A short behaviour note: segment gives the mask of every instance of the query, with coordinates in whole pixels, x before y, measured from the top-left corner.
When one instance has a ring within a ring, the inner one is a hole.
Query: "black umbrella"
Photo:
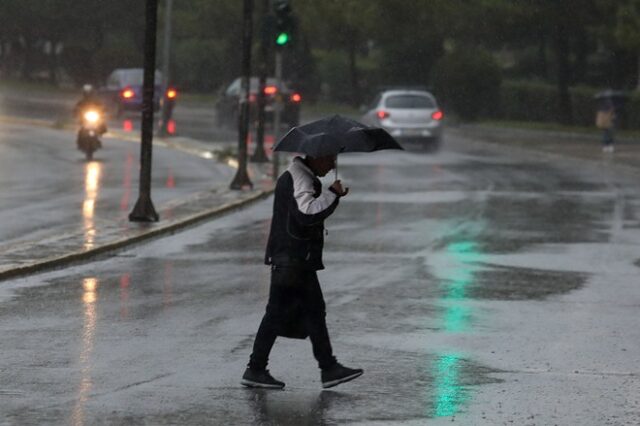
[[[351,119],[338,115],[334,115],[303,125],[292,128],[274,147],[274,151],[295,152],[302,153],[314,157],[321,157],[331,155],[336,155],[343,152],[369,152],[387,149],[403,149],[393,137],[382,128],[370,127]]]

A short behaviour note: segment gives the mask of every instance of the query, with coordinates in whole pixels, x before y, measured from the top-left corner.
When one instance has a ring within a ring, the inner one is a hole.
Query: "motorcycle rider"
[[[98,98],[92,85],[88,84],[84,84],[82,90],[82,97],[76,104],[74,108],[74,114],[80,123],[82,122],[83,113],[89,109],[94,109],[104,117],[105,111],[106,109],[102,101]],[[99,133],[104,134],[107,130],[106,125],[103,120],[101,127],[100,125]]]
[[[90,84],[84,84],[82,91],[82,97],[76,104],[74,108],[74,114],[80,125],[77,136],[76,144],[79,150],[85,152],[88,160],[92,159],[93,152],[97,149],[101,147],[100,136],[107,131],[105,120],[105,107],[101,100],[97,97],[93,88]],[[93,123],[91,123],[91,131],[87,127],[89,123],[85,120],[85,112],[94,111],[97,115],[94,114]]]

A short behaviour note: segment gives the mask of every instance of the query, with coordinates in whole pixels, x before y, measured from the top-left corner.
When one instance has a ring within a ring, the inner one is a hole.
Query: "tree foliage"
[[[297,23],[297,31],[292,43],[284,52],[285,78],[304,91],[307,99],[323,96],[359,105],[383,85],[420,85],[434,87],[434,65],[454,51],[489,52],[498,62],[505,78],[546,82],[557,85],[560,118],[568,123],[573,120],[569,88],[578,85],[610,86],[620,88],[636,87],[640,49],[640,0],[413,0],[289,0]],[[62,74],[78,84],[87,81],[98,83],[115,67],[142,65],[144,0],[1,0],[0,5],[0,71],[2,75],[28,79],[45,77],[55,83]],[[214,91],[239,75],[242,3],[235,0],[174,0],[171,65],[174,81],[187,90]],[[260,10],[266,2],[256,0],[254,53],[258,51]],[[160,0],[159,43],[162,39],[164,0]],[[268,65],[273,73],[272,58]]]

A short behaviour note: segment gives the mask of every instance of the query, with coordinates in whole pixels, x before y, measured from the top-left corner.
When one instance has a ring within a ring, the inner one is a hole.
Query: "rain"
[[[640,423],[640,334],[638,276],[640,264],[640,150],[638,146],[640,5],[635,1],[447,1],[173,0],[56,2],[3,0],[0,5],[0,308],[0,425],[373,425],[619,425]],[[288,325],[304,332],[302,336],[286,335]]]

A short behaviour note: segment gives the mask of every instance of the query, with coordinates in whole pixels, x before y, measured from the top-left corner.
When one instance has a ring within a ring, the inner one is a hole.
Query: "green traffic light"
[[[283,46],[288,43],[289,39],[290,38],[288,33],[284,32],[280,33],[279,33],[276,39],[276,44],[280,46]]]

